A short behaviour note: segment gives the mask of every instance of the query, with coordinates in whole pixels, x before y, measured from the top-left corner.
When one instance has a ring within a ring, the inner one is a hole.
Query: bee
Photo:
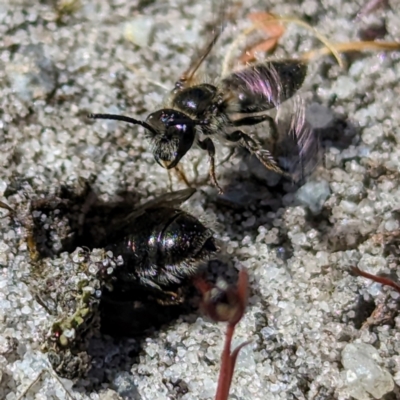
[[[139,284],[150,290],[161,290],[179,284],[198,273],[199,265],[217,251],[217,246],[212,230],[206,227],[196,218],[190,214],[180,209],[180,205],[195,193],[196,189],[186,189],[167,193],[137,208],[122,220],[110,228],[110,233],[106,238],[107,243],[106,250],[111,250],[114,256],[123,259],[123,264],[116,269],[116,279],[124,285]]]
[[[181,209],[180,205],[195,193],[195,189],[186,189],[179,191],[167,193],[137,208],[119,223],[110,228],[111,232],[107,239],[108,244],[105,249],[111,250],[114,256],[123,260],[123,264],[116,267],[113,278],[112,290],[104,289],[100,306],[102,331],[113,336],[139,336],[149,329],[153,329],[174,319],[191,307],[187,302],[190,291],[190,281],[200,273],[204,263],[219,250],[212,231],[201,223],[198,219]]]
[[[216,43],[221,33],[221,28],[190,65],[177,81],[169,96],[166,107],[151,113],[144,121],[121,115],[109,114],[89,114],[88,118],[117,120],[144,127],[156,162],[166,169],[176,168],[187,152],[195,145],[208,152],[210,166],[209,173],[212,181],[219,192],[223,192],[216,177],[215,168],[215,146],[213,138],[220,139],[219,141],[242,146],[257,157],[266,168],[288,177],[291,175],[282,170],[271,153],[239,127],[252,126],[266,121],[271,125],[273,135],[278,135],[274,119],[265,112],[274,108],[293,96],[303,84],[307,70],[307,64],[300,60],[292,60],[270,61],[251,65],[220,78],[217,84],[199,83],[196,78],[197,71]]]
[[[118,266],[112,279],[122,288],[129,290],[129,286],[142,285],[145,289],[159,294],[170,287],[178,287],[199,272],[200,266],[219,250],[212,231],[195,217],[179,207],[197,191],[191,188],[166,193],[141,205],[132,207],[132,195],[121,202],[107,204],[99,200],[96,194],[87,183],[78,195],[66,187],[62,187],[60,194],[32,200],[30,209],[31,217],[25,216],[17,217],[16,211],[6,204],[0,201],[0,207],[8,210],[27,230],[27,239],[31,256],[35,262],[48,257],[53,258],[66,251],[71,252],[78,247],[91,250],[96,249],[111,251]]]
[[[207,263],[219,250],[213,231],[192,215],[182,209],[181,205],[195,193],[195,188],[166,193],[141,205],[132,205],[136,200],[136,193],[129,193],[124,200],[113,203],[103,203],[87,183],[83,188],[70,189],[63,187],[58,194],[32,201],[31,214],[27,227],[41,258],[33,260],[29,286],[34,296],[53,318],[52,324],[44,336],[43,350],[47,352],[51,364],[58,375],[72,379],[84,376],[92,366],[89,342],[100,331],[114,337],[142,337],[147,331],[156,329],[193,308],[192,296],[195,292],[191,280],[202,273]],[[52,251],[54,240],[68,247],[57,247],[58,253]]]
[[[63,187],[62,198],[55,196],[34,201],[32,209],[35,213],[30,229],[33,239],[37,241],[38,250],[42,256],[56,255],[52,249],[52,238],[57,237],[62,246],[57,252],[72,251],[78,247],[111,251],[118,264],[114,278],[118,281],[138,284],[153,290],[159,290],[172,284],[179,285],[186,279],[196,274],[199,265],[217,251],[217,245],[211,229],[206,227],[195,217],[180,208],[181,204],[194,195],[195,189],[188,189],[166,193],[141,205],[131,207],[132,195],[121,202],[108,204],[100,201],[89,185],[85,185],[84,192],[77,195]],[[45,216],[45,226],[49,231],[45,233],[42,225],[41,210]]]

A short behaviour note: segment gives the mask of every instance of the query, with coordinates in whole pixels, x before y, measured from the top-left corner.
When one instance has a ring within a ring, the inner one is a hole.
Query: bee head
[[[156,162],[164,168],[170,169],[175,167],[192,146],[195,138],[195,121],[186,115],[178,111],[171,109],[162,109],[150,114],[145,122],[154,129],[148,131],[148,136],[152,143],[152,149]]]
[[[89,114],[87,118],[96,119],[105,119],[122,121],[143,126],[147,132],[147,137],[152,141],[152,149],[155,159],[159,165],[165,168],[170,169],[175,167],[192,146],[196,135],[195,126],[206,122],[193,120],[188,116],[181,112],[171,109],[161,109],[149,115],[146,121],[137,120],[133,118],[121,115],[109,114]]]

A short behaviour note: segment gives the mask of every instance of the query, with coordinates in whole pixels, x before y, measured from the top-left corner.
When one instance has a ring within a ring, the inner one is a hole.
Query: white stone
[[[324,180],[318,181],[309,181],[304,185],[297,191],[296,196],[297,200],[302,204],[308,207],[310,211],[316,214],[320,212],[326,200],[330,194],[330,187],[328,182]]]
[[[377,350],[372,345],[364,343],[351,343],[346,345],[342,352],[342,363],[345,370],[344,376],[349,393],[357,400],[362,400],[366,399],[367,393],[371,395],[376,399],[381,399],[387,393],[393,391],[394,387],[393,379],[390,373],[378,364],[382,361]]]
[[[141,47],[148,46],[150,41],[150,35],[153,29],[154,19],[150,17],[142,15],[139,15],[135,18],[124,24],[123,33],[125,38],[131,42]]]

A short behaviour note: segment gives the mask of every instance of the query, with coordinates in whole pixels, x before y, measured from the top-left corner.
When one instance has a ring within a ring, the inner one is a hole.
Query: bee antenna
[[[155,135],[159,134],[158,133],[154,128],[147,123],[146,122],[129,117],[120,115],[112,114],[90,114],[89,113],[88,118],[93,119],[104,119],[121,121],[133,124],[141,125],[143,127],[148,130]]]

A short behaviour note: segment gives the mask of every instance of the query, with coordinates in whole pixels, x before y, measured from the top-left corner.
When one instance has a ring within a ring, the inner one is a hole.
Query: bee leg
[[[198,139],[198,144],[203,150],[207,150],[210,164],[209,173],[213,183],[218,190],[220,195],[224,192],[218,183],[218,182],[216,178],[215,171],[215,148],[214,144],[210,138],[207,138],[202,141]]]
[[[217,166],[217,167],[221,165],[222,165],[230,160],[234,154],[236,149],[235,147],[232,147],[229,151],[228,155],[222,160],[221,160]]]
[[[191,185],[186,176],[184,172],[180,167],[178,164],[175,168],[174,166],[174,170],[179,180],[184,182],[187,186],[187,187],[191,188]]]
[[[235,120],[234,122],[234,126],[242,126],[244,125],[249,126],[258,124],[262,122],[267,121],[267,122],[269,126],[273,145],[278,141],[279,135],[278,127],[276,122],[274,118],[269,115],[260,115],[256,116],[246,117],[239,120]],[[272,152],[273,154],[273,149]]]
[[[175,291],[165,291],[163,290],[156,299],[157,303],[164,306],[169,306],[182,304],[184,301],[184,297],[180,288],[179,288]]]
[[[141,285],[145,286],[148,290],[153,291],[157,293],[162,291],[161,287],[150,278],[148,278],[145,276],[139,276],[139,281]]]
[[[265,120],[267,121],[270,129],[270,134],[272,139],[271,142],[271,153],[274,154],[275,154],[275,147],[278,142],[279,137],[279,133],[277,124],[275,120],[275,119],[270,116],[266,116]]]
[[[169,169],[167,169],[168,177],[168,182],[169,180],[168,185],[169,191],[172,192],[173,190],[173,185],[172,181],[171,170]]]
[[[267,169],[275,172],[287,177],[290,177],[290,175],[282,170],[277,164],[271,153],[267,150],[262,148],[260,144],[248,135],[242,131],[238,130],[226,135],[226,138],[230,141],[239,143],[242,145],[259,159],[259,160]]]
[[[171,170],[172,169],[167,169],[168,173],[169,185],[168,184],[170,192],[173,192],[172,172],[175,174],[179,182],[184,182],[188,188],[191,188],[192,187],[184,172],[180,167],[179,164],[176,166]]]

